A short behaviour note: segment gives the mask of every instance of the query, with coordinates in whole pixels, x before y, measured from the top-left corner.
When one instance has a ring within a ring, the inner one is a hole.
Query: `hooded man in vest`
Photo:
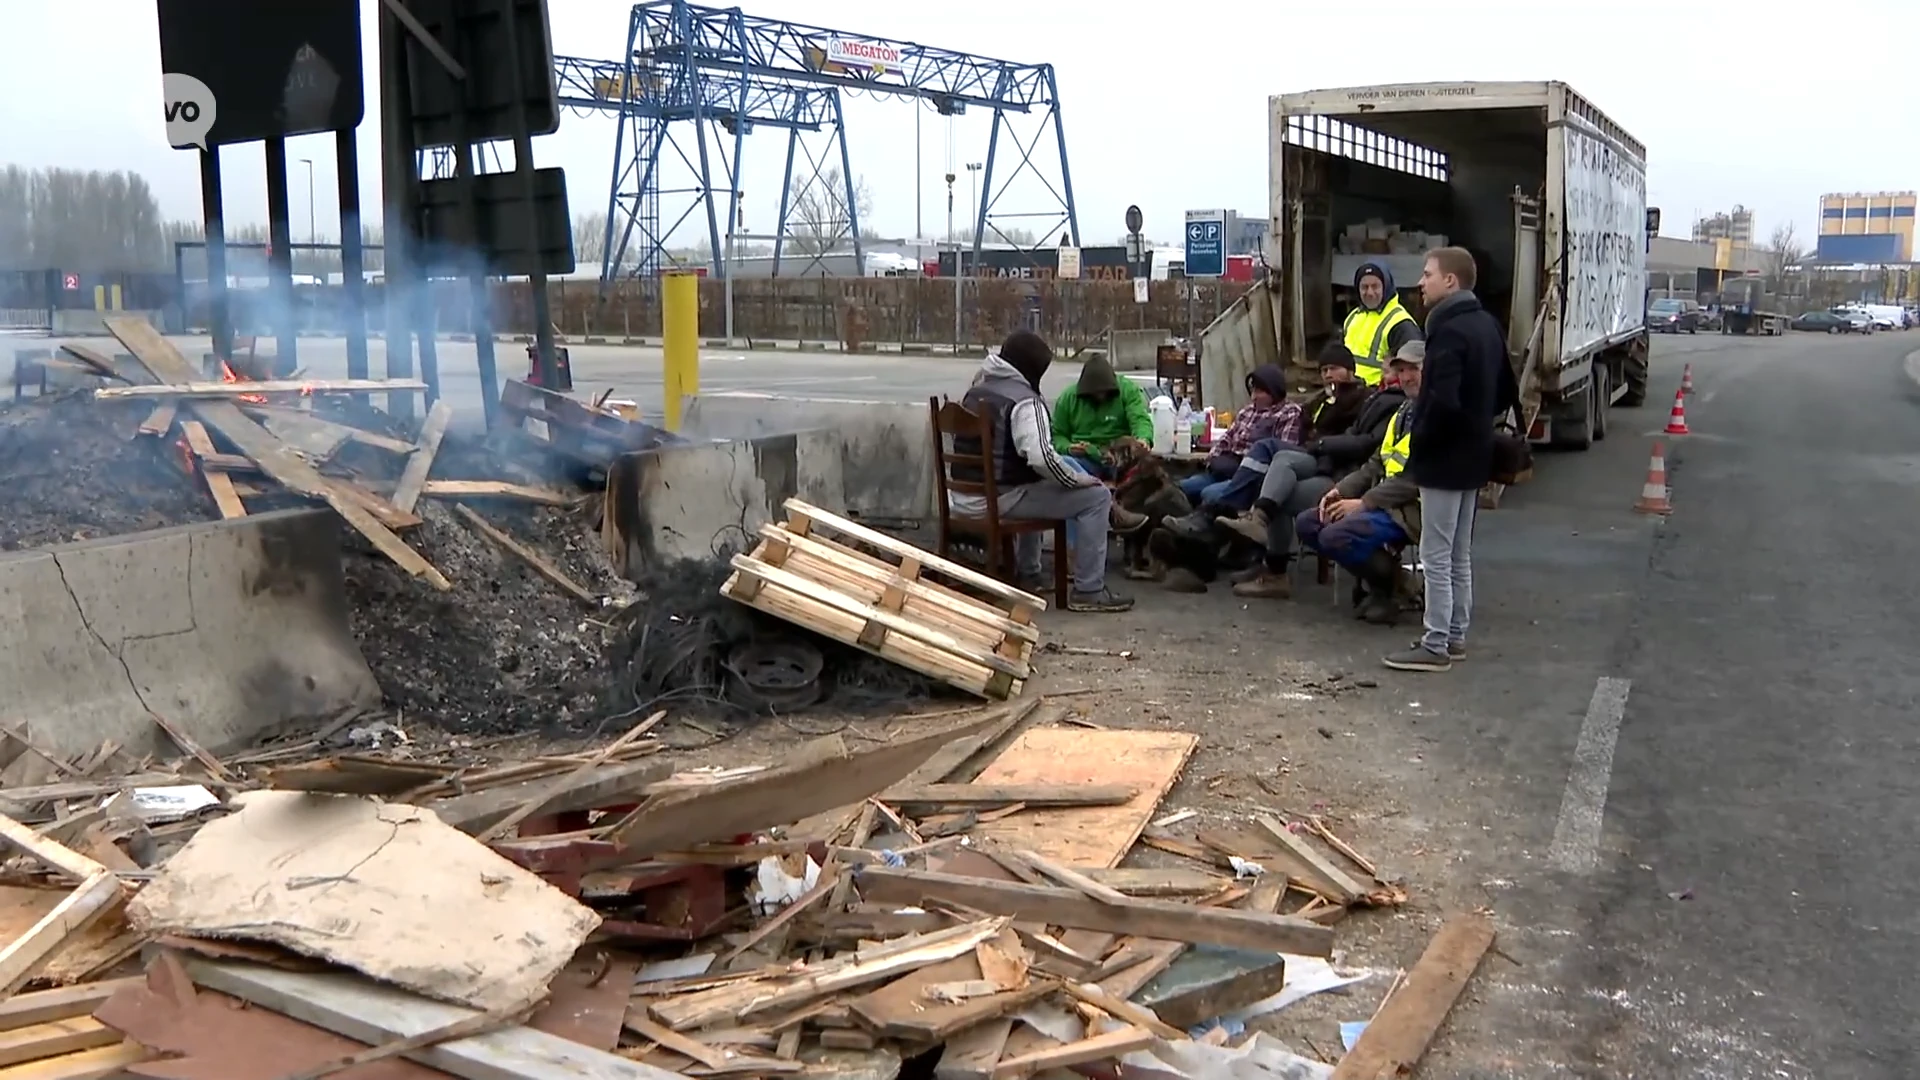
[[[1049,408],[1038,388],[1052,360],[1052,350],[1037,334],[1018,330],[986,358],[961,402],[970,410],[991,415],[994,445],[983,449],[977,436],[955,436],[954,453],[984,456],[993,469],[1001,518],[1013,520],[1066,520],[1072,530],[1072,583],[1067,609],[1082,612],[1122,612],[1131,609],[1133,600],[1110,591],[1105,583],[1108,529],[1130,532],[1145,526],[1147,518],[1115,506],[1108,488],[1100,480],[1067,464],[1053,447]],[[1028,532],[1015,538],[1016,559],[1023,581],[1041,578],[1040,535]],[[986,506],[981,495],[953,493],[949,499],[953,512],[972,517],[984,517]],[[979,482],[982,478],[977,467],[953,466],[953,480]]]
[[[1400,566],[1394,550],[1417,541],[1420,534],[1420,489],[1406,468],[1411,449],[1411,418],[1420,390],[1424,342],[1411,342],[1388,360],[1408,398],[1390,420],[1377,450],[1367,462],[1340,480],[1315,508],[1299,513],[1294,524],[1301,543],[1351,572],[1365,588],[1366,600],[1358,615],[1374,623],[1391,624],[1398,614],[1396,595]]]
[[[1424,340],[1420,325],[1400,304],[1391,272],[1384,263],[1367,261],[1355,271],[1354,286],[1360,304],[1347,315],[1342,328],[1342,340],[1354,357],[1357,377],[1369,386],[1379,386],[1388,357],[1396,354],[1408,341]]]

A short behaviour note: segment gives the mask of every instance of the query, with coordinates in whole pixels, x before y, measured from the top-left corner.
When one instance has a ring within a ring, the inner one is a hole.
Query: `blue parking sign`
[[[1226,268],[1226,228],[1227,214],[1223,211],[1188,211],[1186,217],[1184,274],[1191,278],[1223,276]]]

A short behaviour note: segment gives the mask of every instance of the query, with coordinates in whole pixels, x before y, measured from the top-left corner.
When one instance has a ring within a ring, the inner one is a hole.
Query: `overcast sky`
[[[1914,0],[1832,0],[1818,5],[1478,0],[1399,5],[1186,2],[1130,5],[1088,0],[993,0],[916,4],[847,0],[754,0],[748,13],[1057,67],[1076,199],[1085,242],[1112,242],[1129,201],[1143,206],[1149,235],[1173,241],[1186,209],[1222,206],[1264,215],[1267,178],[1266,100],[1273,93],[1384,82],[1561,78],[1571,84],[1649,146],[1649,202],[1666,210],[1666,234],[1684,235],[1693,216],[1742,203],[1757,211],[1760,235],[1790,219],[1803,237],[1813,234],[1820,193],[1920,187],[1913,47],[1920,7]],[[6,107],[3,160],[25,165],[134,170],[147,176],[169,217],[199,216],[197,153],[166,146],[154,8],[150,0],[10,0],[0,52]],[[874,195],[874,228],[887,237],[915,232],[915,106],[906,100],[854,98],[847,106],[851,161]],[[953,170],[964,220],[969,163],[985,160],[989,117],[973,114],[952,123],[927,113],[920,131],[922,231],[937,236],[946,230],[946,173]],[[615,128],[610,117],[567,115],[558,134],[536,141],[537,164],[565,167],[573,212],[605,209]],[[611,0],[550,0],[556,52],[611,60],[623,53],[629,5]],[[306,239],[309,157],[319,236],[339,235],[331,136],[291,141],[294,235]],[[773,228],[786,139],[771,128],[750,137],[742,175],[748,231]],[[224,150],[224,176],[231,219],[265,221],[263,149],[257,144]],[[378,200],[377,91],[369,87],[369,113],[359,133],[364,200]],[[1028,181],[1009,190],[996,210],[1052,210],[1057,203]],[[362,0],[370,76],[374,0]]]

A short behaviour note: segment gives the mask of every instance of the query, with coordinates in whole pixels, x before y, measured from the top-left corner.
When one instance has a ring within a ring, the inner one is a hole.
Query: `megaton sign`
[[[875,41],[852,39],[831,38],[827,41],[826,55],[829,62],[853,68],[899,73],[902,69],[903,53],[898,47]]]

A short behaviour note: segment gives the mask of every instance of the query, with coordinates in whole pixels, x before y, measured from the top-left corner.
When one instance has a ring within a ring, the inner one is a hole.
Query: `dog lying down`
[[[1102,456],[1116,478],[1114,495],[1117,505],[1148,518],[1146,526],[1124,537],[1124,568],[1128,579],[1163,582],[1170,591],[1205,592],[1207,584],[1219,577],[1225,545],[1182,537],[1162,527],[1166,519],[1184,516],[1192,511],[1191,502],[1168,475],[1164,464],[1143,441],[1125,435],[1109,444]]]

